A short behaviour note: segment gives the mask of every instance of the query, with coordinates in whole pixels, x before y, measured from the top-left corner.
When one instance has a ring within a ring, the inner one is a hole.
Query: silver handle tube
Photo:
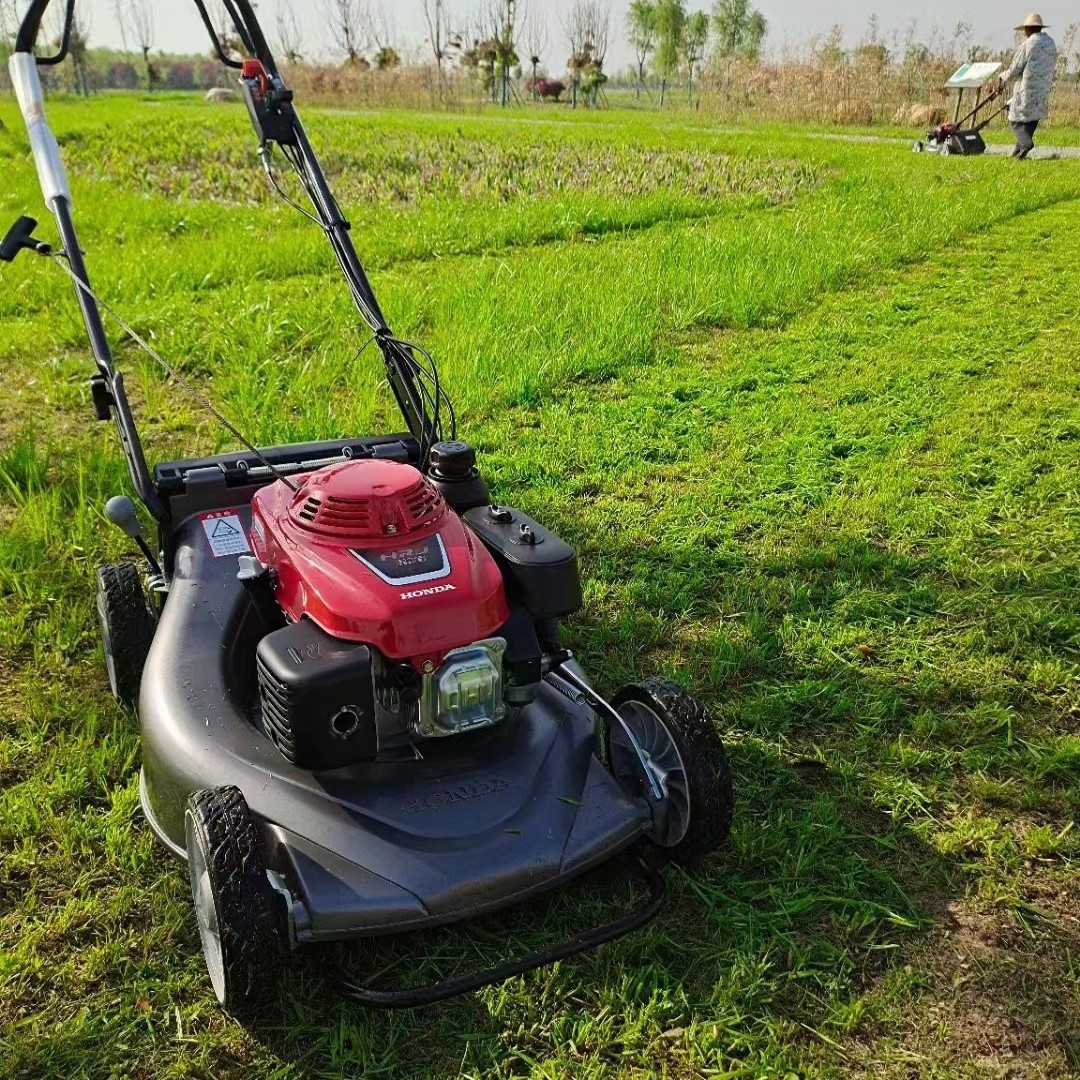
[[[42,192],[47,205],[52,209],[56,200],[62,198],[71,204],[71,193],[57,142],[46,120],[43,94],[35,58],[32,53],[16,52],[9,57],[9,72],[26,126]]]

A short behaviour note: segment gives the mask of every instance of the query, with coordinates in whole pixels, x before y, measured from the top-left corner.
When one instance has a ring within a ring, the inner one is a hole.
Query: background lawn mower
[[[454,413],[429,353],[391,333],[248,0],[222,0],[248,59],[238,62],[222,45],[202,0],[195,0],[221,62],[237,70],[268,178],[281,195],[273,158],[279,154],[299,179],[381,355],[408,433],[260,449],[252,445],[92,290],[72,219],[71,197],[59,151],[45,118],[37,66],[64,59],[75,1],[68,0],[59,54],[35,58],[33,50],[49,0],[32,0],[9,64],[46,202],[60,231],[57,249],[34,236],[35,221],[22,217],[0,245],[7,262],[26,249],[48,258],[72,278],[97,368],[90,385],[98,419],[115,421],[136,495],[157,524],[157,546],[146,540],[132,499],[110,499],[105,512],[138,546],[148,565],[106,565],[97,572],[97,606],[111,692],[138,713],[142,732],[141,802],[150,827],[170,851],[187,862],[203,950],[215,994],[230,1008],[265,992],[277,958],[300,945],[399,933],[466,919],[563,885],[644,841],[670,859],[690,863],[722,845],[729,829],[733,791],[722,743],[698,702],[674,685],[649,680],[602,699],[560,642],[557,624],[582,602],[576,554],[550,530],[516,510],[492,504],[470,447],[457,439]],[[245,446],[242,451],[148,467],[120,375],[114,366],[100,311],[108,314]],[[465,992],[625,934],[654,916],[662,905],[662,879],[644,860],[651,896],[642,909],[491,970],[408,990],[376,990],[353,979],[341,988],[372,1006],[414,1006]]]
[[[946,83],[946,89],[957,91],[953,121],[940,124],[927,131],[925,140],[917,140],[912,147],[918,153],[929,152],[949,156],[977,156],[985,153],[986,145],[981,132],[1008,107],[1008,102],[1003,100],[1003,91],[995,90],[984,98],[983,91],[1001,69],[1000,63],[973,63],[964,65],[955,72]],[[976,94],[975,105],[966,115],[960,116],[966,90],[974,90]],[[988,115],[985,111],[996,103],[998,107]]]

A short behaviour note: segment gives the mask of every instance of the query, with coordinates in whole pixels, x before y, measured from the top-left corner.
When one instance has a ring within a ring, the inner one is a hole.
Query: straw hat
[[[1031,28],[1044,29],[1048,25],[1044,23],[1041,15],[1033,12],[1027,16],[1024,22],[1015,28],[1017,31]]]

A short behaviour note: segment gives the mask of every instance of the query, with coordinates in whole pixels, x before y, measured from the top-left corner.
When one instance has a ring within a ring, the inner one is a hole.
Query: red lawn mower
[[[957,91],[953,121],[939,124],[926,132],[925,140],[917,140],[912,147],[916,153],[937,153],[943,156],[976,156],[984,154],[987,148],[982,131],[1009,107],[1003,89],[995,85],[984,98],[983,92],[1000,70],[1000,63],[966,63],[954,73],[946,83],[946,89]],[[966,90],[974,90],[976,94],[974,107],[961,117],[964,95]]]
[[[601,697],[560,641],[559,624],[583,603],[576,555],[553,531],[518,510],[492,503],[471,446],[457,438],[454,411],[430,354],[390,331],[249,0],[222,0],[247,59],[225,49],[201,0],[195,1],[221,63],[236,71],[268,178],[284,197],[273,162],[284,160],[325,233],[364,324],[378,347],[407,432],[270,448],[256,448],[93,291],[73,222],[70,191],[58,147],[45,119],[38,67],[62,61],[70,38],[74,0],[68,0],[59,54],[34,57],[39,29],[50,0],[32,0],[9,64],[45,200],[60,232],[57,247],[35,236],[36,222],[21,218],[0,244],[0,260],[31,250],[70,275],[97,367],[90,386],[97,417],[116,424],[135,493],[158,527],[155,545],[146,538],[133,500],[114,497],[105,512],[141,550],[145,565],[105,565],[97,572],[97,608],[111,692],[138,714],[142,735],[141,800],[147,822],[168,850],[187,864],[203,950],[215,995],[228,1007],[262,996],[282,957],[311,943],[396,934],[470,918],[562,886],[641,843],[679,863],[692,863],[724,844],[732,815],[732,784],[721,740],[698,701],[676,685],[650,680]],[[149,466],[101,318],[104,310],[241,442],[240,451]],[[662,906],[662,879],[645,859],[650,896],[642,909],[496,968],[413,989],[377,989],[350,974],[340,989],[371,1006],[417,1006],[465,992],[626,934],[654,916]]]

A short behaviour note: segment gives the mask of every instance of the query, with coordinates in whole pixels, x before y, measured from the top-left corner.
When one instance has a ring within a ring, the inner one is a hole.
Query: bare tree
[[[363,58],[363,53],[370,43],[369,30],[371,23],[370,13],[364,0],[321,0],[322,10],[335,45],[345,54],[346,63],[352,66],[360,65]]]
[[[533,7],[526,14],[522,24],[521,37],[531,65],[531,75],[532,97],[535,102],[538,95],[537,88],[538,68],[542,61],[542,56],[548,45],[548,30],[547,19],[540,9]]]
[[[606,57],[610,42],[610,5],[604,0],[576,0],[567,15],[562,20],[563,33],[567,43],[573,52],[588,52],[592,58],[602,64]]]
[[[496,37],[499,30],[499,0],[480,0],[472,17],[478,36],[483,37]]]
[[[146,88],[148,92],[153,90],[158,80],[156,68],[149,57],[155,41],[155,29],[152,4],[152,0],[127,0],[121,11],[121,1],[117,0],[116,9],[122,27],[127,26],[143,57]]]
[[[1080,30],[1080,23],[1075,22],[1067,25],[1060,42],[1058,62],[1059,70],[1059,77],[1063,77],[1069,73],[1075,63],[1080,68],[1080,51],[1075,48]]]
[[[575,4],[566,15],[559,16],[564,41],[569,51],[567,63],[570,76],[572,105],[576,108],[581,78],[581,72],[586,61],[584,48],[587,38],[587,31],[584,24],[582,0],[576,0]]]
[[[519,62],[517,43],[527,11],[527,0],[484,0],[474,17],[476,32],[474,51],[494,98],[499,98],[504,106],[508,104],[511,96],[510,72]]]
[[[497,4],[492,0],[485,0],[469,17],[465,33],[465,45],[461,54],[461,64],[472,73],[484,92],[494,99],[497,86],[496,70],[499,47],[497,38],[499,25]]]
[[[92,24],[92,18],[89,10],[76,5],[73,10],[69,36],[69,56],[72,62],[74,73],[74,90],[83,96],[89,96],[89,84],[87,73],[88,40]],[[51,13],[50,32],[56,47],[60,46],[65,31],[66,19],[66,7],[53,7]]]
[[[226,55],[231,56],[240,56],[244,54],[244,47],[231,14],[225,4],[219,0],[208,5],[208,10],[215,33]]]
[[[601,68],[605,62],[610,42],[611,21],[609,0],[592,0],[587,5],[587,18],[589,33],[589,42],[592,46],[592,54],[595,61]]]
[[[0,58],[6,58],[13,46],[19,23],[19,14],[16,0],[0,0]]]
[[[451,47],[453,37],[449,17],[444,0],[422,0],[422,8],[428,31],[428,40],[434,55],[437,70],[440,98],[443,90],[443,64]]]
[[[282,55],[288,63],[295,64],[302,61],[303,33],[294,9],[290,0],[278,0],[276,16],[277,44]]]
[[[129,54],[129,49],[125,13],[125,7],[124,0],[114,0],[113,5],[114,18],[118,26],[121,37],[122,47],[125,57]]]
[[[19,25],[19,9],[17,0],[0,0],[0,59],[6,71],[6,62],[13,49]]]

